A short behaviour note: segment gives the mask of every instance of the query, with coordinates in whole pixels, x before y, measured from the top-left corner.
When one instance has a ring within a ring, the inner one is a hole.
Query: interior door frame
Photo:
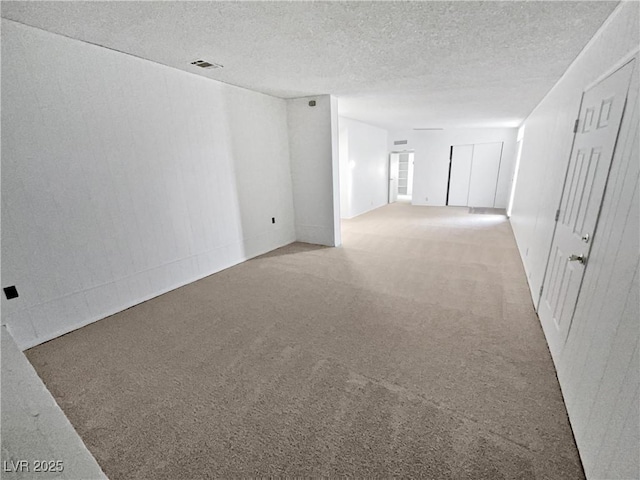
[[[537,298],[534,303],[534,307],[537,313],[538,312],[543,292],[543,287],[546,281],[554,242],[558,224],[557,212],[560,210],[567,185],[567,181],[571,164],[571,160],[574,153],[577,134],[577,128],[575,128],[572,134],[571,147],[566,162],[565,174],[563,180],[562,189],[557,203],[556,214],[556,219],[554,223],[546,259],[545,268]],[[577,111],[575,114],[576,124],[580,116],[582,109],[586,92],[593,87],[589,87],[583,91],[580,100]],[[596,222],[595,228],[597,228],[598,222]],[[578,295],[579,297],[580,290],[578,290]]]
[[[556,216],[549,246],[545,268],[537,298],[537,300],[534,304],[536,312],[539,310],[540,303],[542,299],[543,290],[547,277],[554,242],[557,230],[558,222],[557,214],[560,210],[567,185],[567,180],[575,148],[576,137],[578,133],[578,129],[574,128],[570,153],[567,159],[567,164],[561,193],[557,205]],[[640,49],[636,49],[633,54],[628,56],[601,75],[593,82],[586,86],[582,93],[578,109],[575,116],[576,126],[580,117],[586,93],[634,60]],[[619,130],[618,130],[612,152],[611,162],[608,169],[601,200],[598,209],[596,220],[592,234],[591,243],[596,236],[598,231],[603,204],[609,184],[610,174],[618,145],[619,135]],[[572,326],[575,310],[581,295],[584,278],[583,274],[578,290],[576,301],[567,332],[567,339]],[[622,112],[621,125],[627,110],[627,103],[629,94],[628,90]],[[634,68],[638,68],[637,64]]]
[[[390,204],[389,199],[391,198],[390,173],[391,155],[396,154],[400,155],[401,154],[413,154],[415,160],[415,150],[411,149],[406,149],[404,150],[393,150],[388,153],[387,170],[387,204]],[[415,169],[413,173],[415,179]]]

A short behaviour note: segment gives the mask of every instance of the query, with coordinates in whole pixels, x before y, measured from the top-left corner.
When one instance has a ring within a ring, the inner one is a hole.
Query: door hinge
[[[560,210],[558,209],[556,212],[555,217],[555,218],[556,223],[559,219],[560,214]]]
[[[573,133],[577,133],[579,124],[579,119],[576,119],[574,123]]]
[[[542,295],[544,286],[543,285],[540,287],[539,294],[541,297]]]

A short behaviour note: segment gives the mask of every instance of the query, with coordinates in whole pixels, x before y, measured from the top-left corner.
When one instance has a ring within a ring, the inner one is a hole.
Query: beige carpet
[[[567,479],[584,478],[548,349],[533,308],[510,226],[503,216],[469,214],[467,208],[435,208],[393,204],[343,223],[344,247],[329,249],[297,243],[174,291],[28,351],[28,357],[111,480],[275,476],[422,477],[436,479]]]

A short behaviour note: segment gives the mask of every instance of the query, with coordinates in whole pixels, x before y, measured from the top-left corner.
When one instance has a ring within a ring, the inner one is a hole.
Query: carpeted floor
[[[27,351],[27,355],[110,479],[177,479],[285,476],[421,477],[435,479],[577,479],[583,474],[551,359],[529,296],[525,277],[508,221],[502,216],[469,214],[466,208],[415,207],[395,203],[343,223],[343,248],[326,248],[296,243],[209,277]]]

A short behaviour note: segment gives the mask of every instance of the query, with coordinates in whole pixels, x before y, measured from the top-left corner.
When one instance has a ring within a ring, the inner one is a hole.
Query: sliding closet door
[[[494,207],[497,185],[498,175],[500,167],[503,144],[501,141],[497,143],[477,144],[473,146],[473,156],[469,186],[467,205],[471,207]]]
[[[473,145],[458,145],[453,147],[451,162],[450,179],[449,184],[448,205],[455,206],[467,206],[472,165],[473,149]]]

